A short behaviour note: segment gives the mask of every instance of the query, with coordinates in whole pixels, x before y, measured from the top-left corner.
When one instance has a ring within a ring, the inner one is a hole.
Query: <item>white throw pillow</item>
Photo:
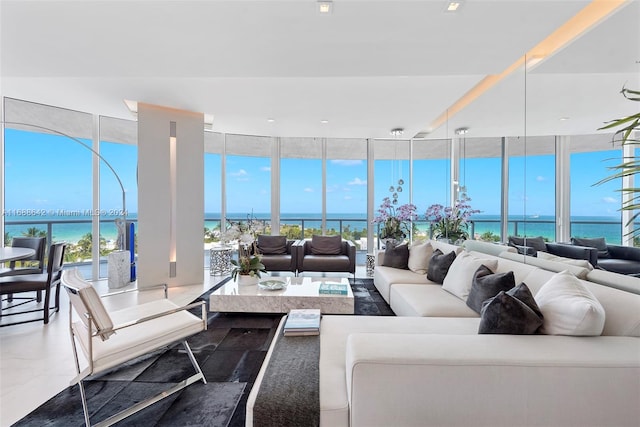
[[[409,249],[408,269],[416,273],[423,274],[427,274],[428,265],[433,253],[433,249],[432,245],[428,242],[421,242],[412,244]]]
[[[474,274],[481,265],[485,265],[494,273],[497,267],[497,260],[493,259],[479,258],[466,252],[458,254],[451,266],[443,282],[443,289],[460,298],[466,301],[470,291]]]
[[[541,288],[535,296],[535,300],[544,316],[543,333],[551,335],[594,336],[602,334],[605,321],[605,310],[596,298],[582,282],[568,271],[563,271],[552,276]]]
[[[538,251],[536,256],[540,259],[552,261],[557,262],[562,262],[566,264],[573,265],[581,267],[586,268],[591,271],[593,267],[589,261],[582,259],[576,259],[558,256],[542,251]]]

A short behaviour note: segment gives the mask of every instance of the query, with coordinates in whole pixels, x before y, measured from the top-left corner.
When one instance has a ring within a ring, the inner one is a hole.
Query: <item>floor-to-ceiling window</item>
[[[226,219],[235,222],[246,222],[256,220],[254,233],[271,234],[270,220],[271,213],[271,138],[241,135],[227,135],[225,144],[226,150],[225,162],[226,166]]]
[[[92,164],[93,154],[89,149],[92,145],[93,118],[90,114],[13,99],[4,98],[5,125],[4,144],[5,153],[4,162],[5,184],[4,199],[5,243],[10,243],[13,236],[47,236],[48,242],[65,241],[69,243],[65,256],[67,262],[91,262],[93,205],[92,200]]]
[[[470,237],[487,241],[500,241],[501,193],[501,183],[502,161],[501,156],[502,144],[500,138],[469,138],[462,136],[454,141],[458,146],[459,159],[458,178],[459,183],[457,196],[459,200],[466,200],[473,210],[481,212],[472,215],[472,224],[469,233]]]
[[[533,237],[541,236],[548,241],[556,241],[555,230],[556,217],[555,196],[555,137],[521,137],[507,139],[509,156],[509,195],[508,199],[509,211],[509,235]]]
[[[115,222],[116,218],[124,218],[123,209],[126,215],[127,223],[134,223],[133,245],[125,246],[129,250],[133,250],[134,256],[137,252],[136,240],[138,195],[137,180],[137,122],[107,117],[100,117],[100,143],[99,152],[105,161],[99,161],[100,177],[100,207],[99,211],[100,227],[100,253],[101,259],[108,253],[118,248],[117,237],[118,233]],[[107,277],[106,264],[101,262],[100,277]]]
[[[620,210],[622,181],[618,178],[601,184],[597,183],[615,172],[608,168],[622,163],[622,151],[619,145],[612,146],[610,135],[590,135],[586,136],[572,136],[570,142],[571,151],[570,160],[571,192],[571,237],[580,237],[587,238],[604,237],[608,243],[620,244],[622,240],[622,223]]]
[[[323,140],[319,138],[281,138],[280,179],[280,220],[281,234],[291,238],[307,238],[314,234],[322,234],[322,197],[323,191],[322,156],[322,148]]]
[[[326,142],[326,224],[327,234],[341,234],[344,238],[354,242],[358,250],[367,250],[367,142],[363,139],[331,139]]]
[[[425,214],[428,207],[434,204],[445,206],[450,206],[450,185],[451,179],[450,168],[451,164],[450,157],[450,140],[415,140],[413,144],[413,174],[412,179],[413,203],[417,208],[418,219],[415,230],[417,235],[413,238],[429,238],[429,224],[425,219]]]

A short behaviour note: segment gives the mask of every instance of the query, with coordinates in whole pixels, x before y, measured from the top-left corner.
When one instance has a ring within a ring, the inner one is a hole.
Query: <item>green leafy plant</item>
[[[261,262],[260,255],[248,256],[244,255],[240,255],[238,261],[232,259],[231,262],[234,266],[231,275],[233,279],[237,278],[238,274],[243,275],[255,276],[260,277],[260,273],[266,273],[266,267]]]
[[[623,145],[628,144],[639,144],[640,140],[636,139],[634,132],[640,128],[640,112],[635,114],[608,122],[597,130],[609,130],[616,129],[613,138],[613,142],[619,142]],[[640,172],[640,159],[634,156],[624,158],[622,163],[608,168],[613,170],[613,174],[599,181],[594,185],[599,185],[620,178],[630,176],[634,176]],[[640,187],[633,186],[620,189],[623,195],[629,196],[623,203],[621,209],[622,210],[635,212],[626,224],[633,224],[635,220],[640,214]],[[640,91],[628,89],[623,87],[621,91],[622,95],[627,99],[631,101],[640,101]],[[629,234],[633,236],[640,236],[640,228],[635,228]]]

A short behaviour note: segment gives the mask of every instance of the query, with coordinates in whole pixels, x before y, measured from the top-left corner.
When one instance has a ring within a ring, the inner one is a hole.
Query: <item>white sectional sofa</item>
[[[478,334],[479,314],[467,307],[466,302],[417,273],[376,265],[374,283],[398,317],[324,316],[321,321],[319,378],[320,406],[320,425],[326,427],[399,426],[639,426],[640,419],[640,295],[586,281],[579,280],[599,301],[606,313],[602,336],[522,335]],[[470,252],[472,256],[492,260],[496,272],[513,271],[516,283],[525,282],[534,294],[556,273],[538,267],[492,255]],[[432,243],[443,251],[461,249],[438,242]],[[254,387],[261,386],[259,377]]]

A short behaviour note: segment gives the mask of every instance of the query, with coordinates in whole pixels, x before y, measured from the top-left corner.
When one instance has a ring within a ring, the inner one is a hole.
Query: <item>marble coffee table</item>
[[[210,311],[221,312],[287,313],[292,309],[311,308],[320,308],[321,312],[327,314],[354,314],[354,297],[347,278],[293,277],[267,277],[263,275],[262,280],[279,280],[285,283],[284,289],[278,290],[268,290],[260,288],[257,284],[251,285],[241,285],[231,279],[210,295]],[[321,282],[347,284],[348,295],[339,295],[319,294],[318,290]]]

